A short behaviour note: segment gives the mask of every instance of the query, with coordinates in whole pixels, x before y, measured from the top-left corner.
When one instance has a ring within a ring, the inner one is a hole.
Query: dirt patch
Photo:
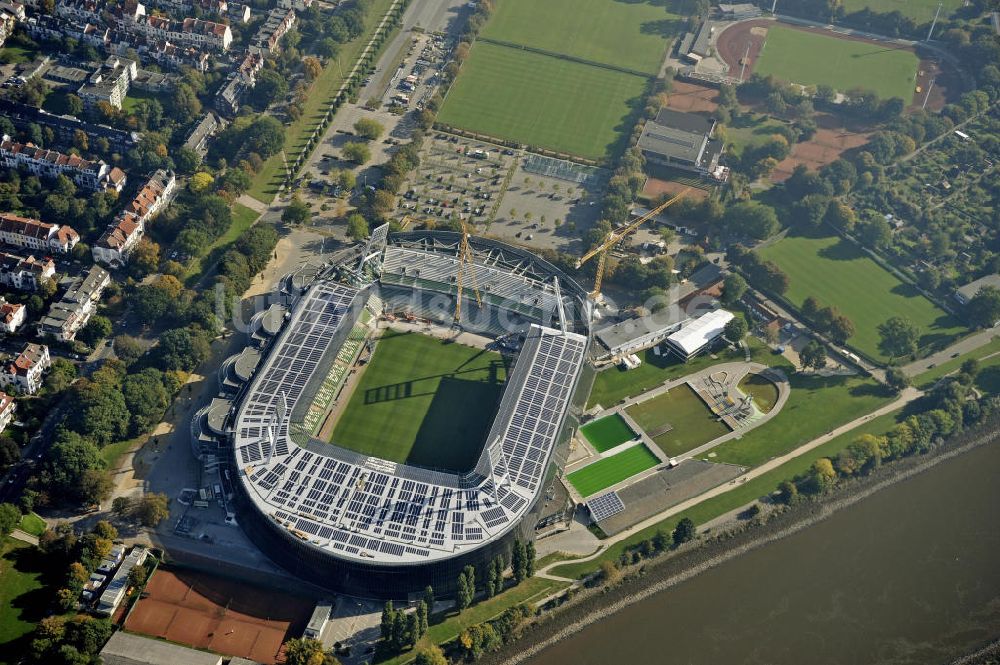
[[[132,631],[203,649],[271,664],[285,661],[281,647],[285,640],[301,634],[310,617],[314,604],[311,599],[249,586],[245,584],[200,573],[160,569],[150,580],[141,599],[127,618],[125,628]]]
[[[770,178],[771,182],[782,182],[790,176],[795,167],[801,164],[812,170],[816,170],[825,165],[837,160],[846,151],[863,145],[869,141],[872,131],[842,127],[835,117],[828,114],[818,114],[816,118],[819,127],[813,137],[808,141],[795,144],[789,156],[778,164]]]
[[[922,51],[916,83],[916,87],[919,91],[915,93],[914,98],[908,110],[918,110],[923,108],[926,98],[926,107],[928,111],[938,112],[951,100],[957,97],[963,90],[961,78],[955,70],[953,66],[929,55]]]
[[[668,194],[672,196],[679,194],[690,186],[679,182],[648,177],[642,191],[642,197],[652,200],[661,195]],[[701,200],[706,198],[710,195],[708,191],[696,188],[691,188],[686,197],[695,200]]]
[[[667,107],[678,111],[698,113],[713,113],[717,107],[718,90],[684,81],[674,80],[672,89],[667,96]]]

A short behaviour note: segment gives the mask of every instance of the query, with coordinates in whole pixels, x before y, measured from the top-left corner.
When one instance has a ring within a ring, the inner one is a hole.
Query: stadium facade
[[[275,562],[297,575],[331,589],[368,597],[405,598],[431,585],[442,594],[453,590],[463,566],[472,565],[481,571],[495,556],[509,555],[515,539],[530,540],[553,475],[566,459],[568,441],[586,398],[590,336],[586,292],[551,264],[521,249],[482,238],[470,238],[464,251],[461,234],[432,231],[388,235],[382,226],[361,253],[346,261],[286,279],[285,307],[260,315],[252,337],[259,340],[259,353],[243,354],[223,367],[220,385],[229,385],[233,393],[201,411],[194,424],[194,451],[204,457],[213,450],[228,459],[238,521],[250,538]],[[470,299],[463,301],[461,328],[501,338],[517,349],[495,417],[475,466],[462,472],[422,468],[369,456],[314,438],[303,421],[343,347],[357,339],[357,325],[365,316],[404,311],[416,317],[451,324],[460,271],[469,297],[472,283],[478,285],[483,306]]]

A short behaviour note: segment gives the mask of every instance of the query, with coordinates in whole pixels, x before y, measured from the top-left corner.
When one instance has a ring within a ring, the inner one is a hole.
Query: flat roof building
[[[963,286],[957,289],[954,295],[955,298],[960,304],[965,305],[975,297],[982,288],[988,286],[1000,289],[1000,274],[992,274],[978,279]]]
[[[686,362],[707,349],[723,334],[725,326],[734,318],[733,314],[725,310],[719,309],[708,313],[686,324],[665,339],[669,349]]]
[[[715,126],[714,120],[696,114],[679,112],[669,109],[662,109],[654,120],[646,121],[637,144],[647,161],[695,172],[724,181],[728,175],[728,168],[719,166],[719,160],[722,154],[723,142],[712,138]]]
[[[103,665],[223,665],[223,656],[198,650],[161,640],[124,632],[120,630],[114,633],[102,649],[100,655]]]

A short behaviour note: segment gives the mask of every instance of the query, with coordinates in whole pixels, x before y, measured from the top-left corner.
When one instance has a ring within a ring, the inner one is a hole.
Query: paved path
[[[20,529],[14,529],[10,535],[13,538],[32,545],[37,546],[39,542],[37,537]]]
[[[242,194],[237,198],[237,203],[251,209],[259,214],[265,213],[268,209],[268,205],[247,194]]]
[[[698,496],[671,507],[617,534],[602,541],[600,548],[593,554],[576,559],[568,563],[586,562],[595,559],[612,546],[649,527],[654,526],[668,517],[684,512],[708,499],[724,494],[733,488],[775,469],[792,460],[805,454],[837,437],[849,432],[878,417],[900,410],[908,404],[922,396],[923,392],[913,388],[907,388],[895,401],[871,413],[849,422],[781,456],[772,459],[735,479],[735,484],[720,485]],[[551,563],[535,573],[539,576],[556,580],[565,580],[569,579],[547,572],[554,567],[568,562]]]

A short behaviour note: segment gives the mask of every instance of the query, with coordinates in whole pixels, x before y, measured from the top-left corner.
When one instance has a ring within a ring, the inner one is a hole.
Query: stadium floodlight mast
[[[771,11],[771,13],[773,16],[776,12],[776,10],[777,0],[773,0]]]
[[[928,35],[925,41],[930,41],[937,23],[943,4],[943,2],[939,2],[932,24],[929,30]]]

